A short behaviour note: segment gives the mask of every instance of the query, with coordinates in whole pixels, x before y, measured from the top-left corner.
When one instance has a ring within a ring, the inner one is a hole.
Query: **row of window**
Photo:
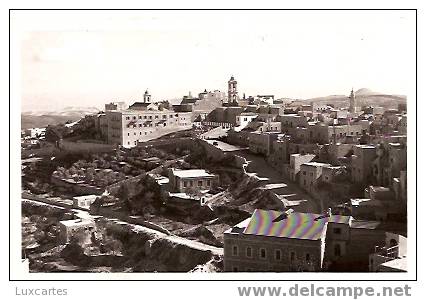
[[[144,131],[144,135],[147,135],[149,133],[147,132],[145,132]],[[138,133],[134,132],[134,136],[138,135],[136,134]],[[139,135],[142,135],[142,132],[139,132]],[[129,133],[126,135],[130,136],[130,133]],[[152,133],[152,131],[148,132],[150,133]]]
[[[188,187],[192,187],[194,186],[194,182],[192,181],[183,181],[183,185],[185,188]],[[203,185],[203,181],[201,180],[200,179],[197,183],[199,187],[202,187]],[[209,186],[211,185],[211,181],[210,179],[208,180],[207,181],[206,185]]]
[[[280,249],[275,249],[274,254],[274,259],[278,261],[282,260],[282,250]],[[267,252],[266,248],[260,248],[259,251],[259,258],[262,259],[267,259]],[[253,258],[253,254],[252,247],[246,247],[245,250],[245,254],[247,258]],[[289,254],[289,258],[290,262],[294,262],[296,258],[296,254],[294,251],[290,251]],[[239,250],[237,245],[234,245],[232,249],[232,255],[234,256],[238,256],[239,254]],[[311,261],[310,253],[306,253],[305,255],[305,259],[306,263]]]
[[[142,127],[153,127],[153,124],[151,123],[149,124],[139,124],[140,129]],[[164,127],[168,125],[167,124],[165,121],[163,124]],[[132,126],[134,127],[132,128],[137,128],[137,124],[136,124]],[[158,127],[159,125],[160,124],[155,124],[155,127]],[[130,126],[131,125],[128,125],[128,129]]]
[[[143,118],[140,114],[138,117],[134,116],[133,117],[127,116],[126,115],[126,120],[130,120],[131,119],[135,120],[140,119],[152,119],[153,116],[151,115],[144,115]],[[174,115],[170,114],[172,115],[169,115],[170,118],[177,117],[178,117],[178,114]],[[167,115],[162,115],[162,119],[167,119]],[[154,115],[155,119],[158,119],[159,117],[159,115]]]

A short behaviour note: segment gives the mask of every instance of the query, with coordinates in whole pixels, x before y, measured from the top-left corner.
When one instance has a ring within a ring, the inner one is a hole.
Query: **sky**
[[[415,67],[415,12],[403,11],[46,11],[19,11],[12,18],[14,31],[20,39],[21,105],[23,111],[36,110],[55,110],[70,106],[91,106],[102,108],[104,104],[113,101],[125,101],[129,104],[142,98],[146,88],[155,100],[179,98],[191,91],[194,96],[205,89],[226,91],[231,74],[236,78],[240,95],[274,94],[277,98],[286,97],[302,99],[337,94],[349,94],[351,89],[368,88],[375,91],[392,94],[405,94],[412,84],[412,74]]]

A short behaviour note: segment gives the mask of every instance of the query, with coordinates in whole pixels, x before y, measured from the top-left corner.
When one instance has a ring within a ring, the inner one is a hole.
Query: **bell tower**
[[[151,103],[151,96],[148,92],[148,90],[146,90],[144,94],[144,103]]]
[[[237,86],[237,82],[232,75],[230,79],[228,82],[228,104],[237,105],[238,105],[238,99],[239,99],[238,95]]]

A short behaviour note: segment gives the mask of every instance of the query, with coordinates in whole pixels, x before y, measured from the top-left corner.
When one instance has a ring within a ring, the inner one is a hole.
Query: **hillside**
[[[98,113],[100,111],[95,107],[67,107],[63,109],[58,111],[32,111],[22,112],[21,117],[21,128],[24,129],[36,127],[45,127],[48,125],[55,125],[67,122],[67,121],[72,122],[76,121],[80,119],[86,115]]]
[[[363,88],[356,91],[355,95],[357,103],[357,106],[372,105],[377,106],[381,106],[387,108],[397,108],[399,103],[406,103],[406,96],[398,95],[390,95],[372,91],[366,88]],[[329,95],[329,96],[306,99],[306,101],[319,105],[332,104],[336,107],[348,107],[349,103],[348,95]]]

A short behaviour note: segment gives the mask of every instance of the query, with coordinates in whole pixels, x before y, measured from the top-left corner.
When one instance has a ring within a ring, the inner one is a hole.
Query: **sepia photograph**
[[[12,218],[13,254],[17,277],[42,279],[93,278],[98,274],[104,279],[131,278],[118,276],[160,276],[168,274],[180,279],[193,278],[235,279],[249,277],[253,279],[317,278],[340,279],[404,279],[416,275],[416,109],[416,10],[17,10],[10,13],[12,46],[11,65],[12,97],[20,131],[20,167],[11,165],[17,179],[12,188]]]

